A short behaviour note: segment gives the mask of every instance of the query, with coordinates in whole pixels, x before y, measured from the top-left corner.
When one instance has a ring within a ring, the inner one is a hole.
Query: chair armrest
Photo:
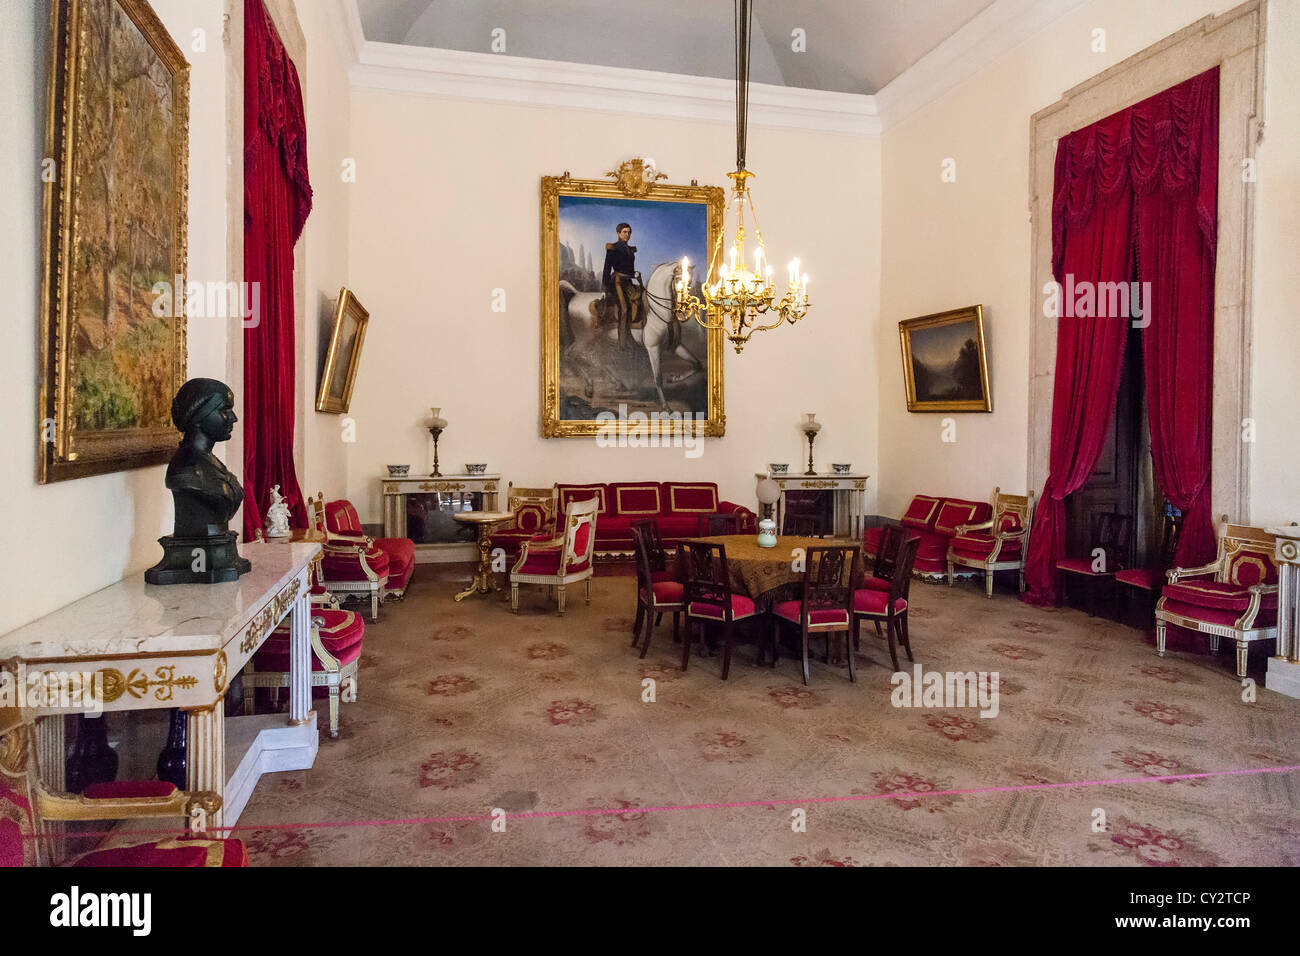
[[[1248,589],[1251,597],[1247,608],[1241,617],[1236,621],[1236,626],[1243,629],[1251,628],[1261,608],[1263,596],[1270,593],[1275,594],[1279,591],[1278,585],[1255,584]]]
[[[955,530],[955,537],[976,530],[987,530],[993,528],[993,519],[979,523],[958,525]]]
[[[378,581],[378,575],[370,566],[366,558],[369,547],[356,544],[349,544],[340,546],[327,543],[323,545],[323,554],[331,556],[354,558],[370,581]]]
[[[213,791],[187,791],[177,790],[167,796],[107,798],[92,799],[81,795],[51,792],[40,786],[35,791],[36,803],[41,818],[48,821],[85,821],[142,819],[176,817],[190,818],[192,808],[201,808],[209,816],[219,810],[223,799]]]
[[[1216,573],[1222,569],[1222,560],[1217,560],[1212,563],[1197,567],[1189,568],[1170,568],[1166,573],[1167,583],[1175,583],[1183,577],[1196,577]]]

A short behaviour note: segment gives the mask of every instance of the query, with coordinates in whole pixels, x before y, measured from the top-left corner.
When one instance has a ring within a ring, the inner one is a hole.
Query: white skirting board
[[[1289,661],[1283,658],[1271,657],[1268,661],[1265,688],[1292,698],[1300,698],[1300,663]]]
[[[251,796],[260,776],[266,773],[311,769],[318,750],[319,742],[315,711],[310,711],[307,723],[300,726],[289,726],[286,714],[272,714],[229,718],[226,723],[226,764],[234,768],[227,780],[224,797],[224,826],[234,826]]]

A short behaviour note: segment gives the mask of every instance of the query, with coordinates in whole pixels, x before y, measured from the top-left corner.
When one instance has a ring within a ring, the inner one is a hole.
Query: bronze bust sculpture
[[[235,421],[233,392],[223,383],[213,379],[195,378],[186,382],[178,391],[172,403],[172,420],[184,436],[166,471],[166,486],[172,491],[175,509],[174,533],[158,539],[164,550],[163,560],[145,572],[145,580],[151,584],[206,583],[233,581],[251,569],[251,562],[239,556],[236,546],[237,534],[226,526],[243,501],[243,490],[237,478],[211,452],[216,443],[230,439]]]

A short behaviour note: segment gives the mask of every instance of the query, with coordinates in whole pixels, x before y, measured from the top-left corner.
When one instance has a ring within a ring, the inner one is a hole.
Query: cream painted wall
[[[366,521],[380,521],[379,477],[386,463],[410,463],[418,474],[431,466],[431,442],[424,424],[433,405],[450,421],[439,445],[443,473],[480,460],[519,485],[546,485],[556,481],[651,479],[717,480],[722,497],[754,507],[754,472],[772,460],[798,464],[807,455],[796,425],[802,412],[814,411],[826,425],[816,444],[818,466],[844,460],[876,476],[875,356],[872,344],[879,290],[879,141],[868,137],[751,128],[748,151],[761,226],[776,264],[798,255],[807,264],[814,307],[800,324],[757,335],[738,356],[728,347],[725,363],[727,434],[705,442],[703,456],[689,460],[679,448],[599,448],[593,439],[540,438],[539,181],[544,174],[597,178],[631,156],[652,157],[674,183],[722,184],[734,163],[733,126],[553,108],[494,104],[387,91],[355,90],[352,99],[352,144],[358,160],[358,182],[352,187],[350,271],[354,289],[372,314],[352,406],[358,441],[348,448],[347,493]],[[494,288],[506,290],[506,312],[490,310]]]
[[[303,360],[297,372],[298,426],[304,432],[304,457],[298,462],[300,486],[305,496],[324,490],[327,500],[341,496],[345,489],[346,446],[341,439],[340,416],[315,412],[319,374],[317,356],[322,343],[327,347],[339,288],[348,282],[349,184],[343,181],[341,164],[350,154],[350,103],[346,61],[336,40],[328,4],[298,0],[297,13],[309,49],[303,82],[307,127],[308,160],[313,190],[313,208],[304,230],[305,256],[305,313],[300,327]]]
[[[5,547],[0,550],[0,580],[5,580],[9,599],[0,603],[0,633],[152,565],[161,554],[155,539],[170,530],[172,508],[161,466],[40,486],[36,481],[37,357],[39,314],[41,207],[40,160],[43,154],[48,30],[47,5],[13,3],[0,6],[0,86],[8,91],[0,108],[0,123],[7,132],[0,161],[6,228],[0,235],[0,253],[13,306],[10,333],[14,348],[0,350],[0,394],[4,398],[8,452],[0,463],[0,501],[4,502]],[[225,277],[225,126],[214,118],[224,117],[225,81],[221,0],[154,0],[154,7],[191,62],[191,119],[189,185],[189,278],[204,280]],[[189,374],[222,378],[226,370],[227,328],[221,323],[191,318],[188,325]],[[206,30],[207,53],[191,50],[192,30]]]
[[[1205,15],[1233,8],[1234,0],[1092,0],[988,66],[982,72],[883,134],[882,146],[884,194],[881,320],[875,338],[880,357],[881,514],[900,515],[912,493],[925,492],[985,498],[994,486],[1023,493],[1027,469],[1029,324],[1030,242],[1028,203],[1030,117],[1072,87]],[[1261,181],[1257,195],[1254,404],[1259,436],[1254,458],[1252,521],[1300,518],[1290,477],[1300,465],[1300,452],[1291,423],[1296,391],[1291,373],[1300,358],[1300,332],[1290,314],[1300,288],[1293,266],[1296,248],[1297,161],[1300,133],[1295,90],[1300,89],[1300,0],[1270,0],[1266,134],[1258,154]],[[906,412],[897,331],[898,320],[978,302],[984,304],[994,399],[993,414],[956,414],[956,442],[942,442],[940,415]],[[957,182],[941,182],[940,165],[949,156],[957,161]],[[1106,53],[1091,51],[1092,30],[1106,29]]]
[[[1295,477],[1300,473],[1300,431],[1296,425],[1300,393],[1296,372],[1300,371],[1300,323],[1296,318],[1296,304],[1300,302],[1300,270],[1296,264],[1300,246],[1300,105],[1300,0],[1270,0],[1264,138],[1257,151],[1257,166],[1254,295],[1254,331],[1252,413],[1256,421],[1257,440],[1252,449],[1251,523],[1275,525],[1300,521],[1300,495]]]

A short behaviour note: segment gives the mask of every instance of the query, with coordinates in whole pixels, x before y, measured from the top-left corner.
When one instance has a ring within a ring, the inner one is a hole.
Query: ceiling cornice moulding
[[[997,0],[875,94],[877,106],[884,130],[894,126],[956,88],[1053,23],[1084,4],[1087,0]]]
[[[459,98],[728,123],[735,121],[735,83],[731,80],[489,54],[363,41],[357,62],[349,70],[352,88],[387,90]],[[881,131],[874,98],[870,96],[751,83],[749,125],[876,136]]]

